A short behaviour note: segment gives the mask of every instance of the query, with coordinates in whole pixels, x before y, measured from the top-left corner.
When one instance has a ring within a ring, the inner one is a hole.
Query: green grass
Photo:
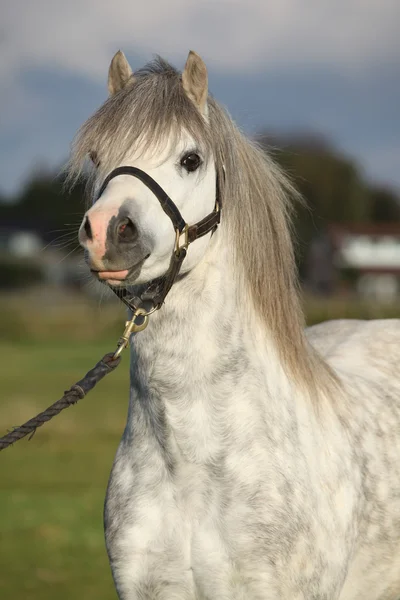
[[[39,430],[31,441],[25,439],[0,454],[0,599],[40,600],[61,599],[110,600],[116,598],[104,546],[102,516],[104,496],[112,461],[125,421],[128,392],[128,353],[115,373],[105,378],[91,394],[76,406],[69,408]],[[1,381],[0,424],[2,431],[26,420],[53,402],[106,352],[113,349],[116,340],[111,337],[109,342],[85,343],[14,343],[0,344]]]

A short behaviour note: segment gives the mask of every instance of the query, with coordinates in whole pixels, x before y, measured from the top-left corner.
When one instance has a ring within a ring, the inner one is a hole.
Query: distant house
[[[40,252],[44,245],[43,241],[39,234],[35,231],[16,229],[17,230],[4,229],[0,228],[0,252],[9,254],[19,258],[31,258]]]
[[[51,241],[53,234],[46,234],[46,231],[50,228],[43,219],[37,218],[36,220],[13,217],[3,217],[0,222],[0,255],[8,254],[15,256],[31,256],[37,254],[45,245]]]
[[[325,287],[329,292],[342,291],[353,292],[364,298],[378,300],[384,302],[390,302],[400,295],[400,223],[385,223],[380,224],[333,224],[329,225],[324,235],[317,238],[311,243],[307,270],[309,285],[313,291],[319,292],[321,279],[330,282]]]

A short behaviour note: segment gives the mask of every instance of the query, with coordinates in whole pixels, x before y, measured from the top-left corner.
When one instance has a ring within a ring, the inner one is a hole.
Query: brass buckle
[[[114,360],[120,357],[123,350],[127,347],[129,343],[130,335],[137,332],[142,331],[147,327],[149,320],[149,316],[154,310],[147,312],[142,308],[138,308],[134,313],[132,319],[126,322],[124,331],[118,342],[118,346],[113,356]],[[139,324],[136,324],[136,320],[139,316],[143,317],[143,323]]]
[[[189,227],[186,223],[182,231],[178,231],[180,230],[178,229],[175,230],[176,237],[175,238],[175,247],[174,251],[176,256],[180,256],[179,255],[182,249],[188,250],[187,249],[189,245]],[[180,238],[183,234],[184,236],[184,242],[182,246],[180,246]]]

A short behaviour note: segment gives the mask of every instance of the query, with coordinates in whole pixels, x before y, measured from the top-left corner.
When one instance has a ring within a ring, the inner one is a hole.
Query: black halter
[[[171,199],[157,182],[145,172],[138,168],[130,166],[122,166],[113,170],[106,178],[101,186],[97,195],[96,200],[103,194],[109,182],[114,178],[120,175],[130,175],[137,178],[149,188],[158,199],[162,208],[171,220],[175,230],[176,240],[169,267],[165,275],[150,283],[143,293],[136,297],[126,289],[112,288],[116,294],[128,307],[134,311],[147,303],[152,303],[152,309],[157,309],[161,307],[179,272],[183,261],[186,256],[188,245],[198,238],[215,231],[220,221],[220,204],[218,178],[216,184],[216,200],[214,210],[196,224],[189,226],[183,218],[179,210]],[[184,234],[184,243],[180,246],[180,238]]]

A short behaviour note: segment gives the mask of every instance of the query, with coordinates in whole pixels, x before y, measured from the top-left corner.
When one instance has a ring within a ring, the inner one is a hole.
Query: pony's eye
[[[188,172],[192,172],[197,170],[200,166],[202,161],[198,154],[194,153],[191,153],[186,155],[182,158],[180,162],[181,166],[185,168]]]
[[[89,154],[89,156],[95,167],[97,167],[100,165],[100,161],[98,157],[98,155],[96,151],[90,151]]]

